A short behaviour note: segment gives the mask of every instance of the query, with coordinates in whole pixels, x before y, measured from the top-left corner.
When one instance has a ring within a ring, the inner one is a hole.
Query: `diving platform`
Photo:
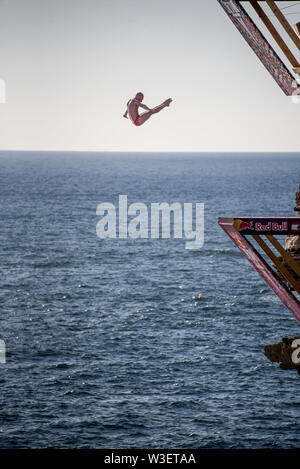
[[[293,3],[298,4],[295,0],[288,2],[292,5],[280,7],[284,0],[264,0],[260,1],[252,0],[218,0],[230,19],[277,83],[287,96],[296,96],[300,94],[300,37],[297,33],[298,29],[294,29],[286,17],[287,16],[286,9],[292,7]],[[274,48],[266,38],[265,34],[261,29],[268,33],[274,44]],[[255,22],[255,14],[263,25],[260,29]],[[249,7],[250,13],[248,13],[242,4]],[[275,51],[275,45],[279,50]],[[298,21],[300,21],[300,10],[299,15]]]
[[[300,322],[300,302],[298,298],[300,294],[300,258],[298,252],[296,257],[293,250],[293,240],[297,242],[300,237],[300,217],[234,217],[232,218],[219,218],[218,222],[220,226],[231,239],[260,275],[267,283],[284,304],[292,313],[296,320]],[[287,236],[284,248],[277,238],[277,237]]]

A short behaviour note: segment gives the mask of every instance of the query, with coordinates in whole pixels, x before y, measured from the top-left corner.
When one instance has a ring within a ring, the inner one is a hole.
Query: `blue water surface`
[[[263,352],[264,345],[280,341],[283,336],[299,334],[299,324],[254,270],[217,224],[219,216],[294,216],[294,195],[298,187],[300,154],[149,154],[0,152],[0,338],[6,343],[6,364],[0,364],[1,405],[0,416],[0,448],[297,448],[300,443],[300,410],[299,377],[295,371],[283,371],[266,359]],[[205,243],[200,250],[186,250],[184,239],[101,239],[96,236],[97,205],[108,201],[117,207],[120,193],[128,196],[128,203],[141,202],[148,207],[154,202],[205,203]]]

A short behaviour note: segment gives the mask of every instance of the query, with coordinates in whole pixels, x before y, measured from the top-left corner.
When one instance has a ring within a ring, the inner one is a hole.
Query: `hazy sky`
[[[127,151],[299,151],[300,145],[299,130],[300,104],[293,104],[290,98],[285,96],[232,24],[216,0],[0,0],[0,78],[6,80],[7,104],[0,104],[0,149]],[[138,128],[122,117],[127,101],[139,91],[144,91],[145,103],[151,107],[171,96],[174,101],[170,108],[163,111]]]

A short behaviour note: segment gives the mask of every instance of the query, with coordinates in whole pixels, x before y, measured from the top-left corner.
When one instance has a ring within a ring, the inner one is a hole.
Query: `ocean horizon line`
[[[46,150],[48,149],[40,150],[31,150],[26,149],[22,150],[16,149],[0,149],[0,155],[4,153],[37,153],[41,154],[45,153],[58,154],[75,154],[114,154],[118,155],[123,154],[129,155],[136,154],[151,154],[194,155],[273,155],[300,155],[300,151],[236,151],[238,150],[230,151],[170,151],[164,150],[150,151],[126,150],[122,151],[108,150]]]

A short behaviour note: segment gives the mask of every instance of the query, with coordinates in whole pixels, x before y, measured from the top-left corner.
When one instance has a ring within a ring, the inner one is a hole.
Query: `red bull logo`
[[[249,230],[254,230],[253,223],[253,221],[252,221],[249,223],[239,219],[235,219],[237,220],[234,220],[234,226],[238,231]]]
[[[259,232],[283,232],[288,230],[288,222],[272,222],[270,221],[265,223],[262,221],[254,221],[252,220],[248,222],[240,219],[235,219],[233,224],[237,231],[241,232],[242,231],[249,230]]]
[[[283,231],[287,231],[288,229],[288,223],[286,222],[279,223],[275,222],[268,222],[267,224],[263,224],[259,222],[255,223],[255,230],[263,232],[264,231],[279,231],[277,232]]]

